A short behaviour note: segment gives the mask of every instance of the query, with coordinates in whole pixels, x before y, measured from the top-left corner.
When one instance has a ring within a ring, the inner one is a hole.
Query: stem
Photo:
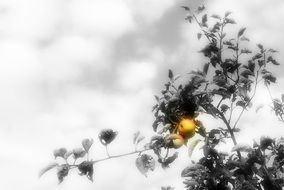
[[[244,112],[247,107],[254,97],[256,93],[257,89],[258,82],[259,72],[261,68],[262,67],[260,67],[257,72],[256,78],[255,81],[255,85],[253,94],[249,100],[243,108],[234,125],[233,124],[233,129],[235,128],[240,120],[240,119]]]
[[[207,32],[203,29],[201,24],[198,20],[194,13],[193,13],[190,11],[194,19],[197,23],[199,26],[201,30],[209,41],[211,44],[212,42],[208,36]]]
[[[100,159],[92,161],[94,163],[100,162],[111,159],[116,158],[122,157],[135,154],[139,153],[140,154],[143,152],[147,151],[152,150],[152,148],[148,148],[143,150],[137,151],[138,150],[131,152],[122,154],[110,156],[105,158]]]
[[[226,118],[222,112],[219,112],[219,114],[221,117],[221,118],[225,124],[231,136],[233,142],[236,147],[237,143],[237,142],[233,131],[229,123]],[[241,159],[241,155],[240,151],[237,151],[237,152],[239,159]]]
[[[109,150],[108,152],[108,147],[109,146],[105,145],[105,149],[108,157],[110,157]]]

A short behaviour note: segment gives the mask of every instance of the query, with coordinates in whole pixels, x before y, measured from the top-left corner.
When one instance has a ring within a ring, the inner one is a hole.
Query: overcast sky
[[[58,187],[55,171],[48,173],[38,180],[38,171],[53,159],[52,150],[64,146],[70,149],[80,146],[82,138],[95,138],[95,144],[92,150],[93,158],[104,157],[104,150],[96,139],[98,132],[104,128],[112,128],[119,131],[118,137],[110,148],[112,154],[132,151],[132,137],[134,132],[139,130],[146,135],[151,135],[153,118],[151,108],[154,103],[154,95],[160,91],[166,79],[168,69],[184,75],[192,69],[201,68],[201,55],[196,52],[203,46],[196,39],[196,26],[187,24],[184,19],[185,14],[179,6],[186,5],[195,7],[204,1],[190,0],[73,0],[0,0],[0,152],[0,185],[2,190],[54,190],[97,189],[150,190],[158,189],[163,185],[172,185],[179,189],[183,186],[179,171],[189,162],[185,148],[181,149],[179,160],[164,172],[160,167],[146,179],[136,170],[134,162],[135,156],[109,161],[95,165],[94,184],[83,177],[78,177],[76,170]],[[284,35],[284,4],[283,0],[211,0],[205,3],[209,12],[223,14],[228,10],[232,11],[239,27],[247,26],[247,35],[253,43],[262,43],[281,52],[277,57],[280,63],[284,63]],[[263,134],[275,137],[284,134],[284,125],[277,121],[267,105],[256,115],[254,107],[246,113],[240,123],[242,131],[237,138],[239,142],[248,143]],[[275,71],[279,83],[271,87],[272,96],[279,97],[284,90],[284,66],[282,65]],[[269,105],[269,97],[265,88],[260,87],[255,102],[256,106],[262,103]],[[208,128],[218,127],[220,123],[204,116],[204,122]]]

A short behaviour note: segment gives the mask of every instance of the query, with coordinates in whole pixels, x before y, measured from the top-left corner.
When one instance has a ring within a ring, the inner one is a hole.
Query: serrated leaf
[[[172,81],[173,77],[173,73],[171,69],[169,69],[168,74],[169,79],[171,79]]]
[[[196,120],[196,124],[198,128],[197,134],[198,132],[201,136],[206,137],[206,129],[203,124],[200,120]]]
[[[235,104],[238,106],[245,108],[246,107],[246,103],[242,101],[239,101]]]
[[[215,14],[214,13],[211,17],[216,19],[221,20],[221,17],[219,15]]]
[[[254,76],[254,73],[252,71],[248,70],[243,70],[245,71],[242,71],[240,75],[246,78],[248,78],[248,76]]]
[[[205,10],[205,6],[204,5],[200,5],[197,10],[197,12],[198,14],[204,11]]]
[[[272,53],[277,53],[279,51],[272,49],[267,50]]]
[[[145,139],[145,136],[139,136],[137,140],[136,144],[138,144],[143,140]]]
[[[74,159],[76,159],[84,157],[86,155],[86,151],[84,149],[80,148],[75,148],[77,149],[73,149],[73,153]]]
[[[136,144],[137,142],[137,140],[140,135],[140,131],[138,131],[134,133],[133,140],[133,144]]]
[[[207,75],[210,63],[206,63],[205,65],[204,63],[203,72],[205,75],[206,76]]]
[[[246,29],[245,27],[243,28],[241,28],[238,33],[238,37],[241,37],[244,33]]]
[[[82,141],[82,145],[85,151],[88,153],[90,148],[91,148],[91,147],[93,143],[93,139],[85,139]]]
[[[260,139],[260,148],[263,150],[267,149],[269,146],[273,146],[271,145],[275,142],[274,141],[272,138],[268,137],[265,137],[263,135]]]
[[[65,153],[64,158],[67,160],[73,153],[73,151],[69,151]]]
[[[186,11],[190,11],[190,8],[186,6],[182,6],[180,7],[186,10]]]
[[[197,36],[198,40],[200,40],[202,36],[202,33],[198,33]]]
[[[56,167],[57,165],[58,167],[58,164],[54,162],[49,164],[39,172],[39,177],[40,177],[48,171]]]
[[[189,23],[191,23],[193,18],[191,15],[187,15],[189,16],[186,16],[185,20],[188,20]]]
[[[93,166],[93,162],[91,161],[85,161],[81,163],[78,166],[78,170],[81,172],[80,175],[86,175],[89,180],[92,181],[93,181],[93,175],[94,171]]]
[[[261,104],[257,106],[255,111],[256,113],[265,106],[263,105],[265,104]]]
[[[190,172],[198,170],[203,170],[204,168],[204,166],[200,164],[191,164],[191,165],[187,167],[184,169],[183,170],[181,173],[181,177],[187,177],[187,174]]]
[[[221,111],[225,113],[229,108],[229,106],[225,104],[222,104],[220,108],[221,108]]]
[[[242,41],[250,41],[249,38],[248,38],[244,36],[243,36],[239,39]]]
[[[61,165],[57,166],[57,176],[59,183],[60,184],[68,174],[69,172],[69,166],[66,164]]]
[[[235,20],[230,18],[231,19],[227,18],[225,19],[226,23],[232,24],[236,24],[236,21]]]
[[[225,14],[225,17],[227,17],[233,13],[229,11],[228,10]]]
[[[179,80],[178,79],[182,76],[180,75],[175,75],[173,81]]]
[[[141,155],[137,158],[135,164],[136,162],[136,166],[141,173],[146,177],[147,177],[147,174],[149,170],[153,171],[155,168],[155,161],[152,156],[151,156],[147,154],[143,154]]]
[[[257,44],[258,48],[261,50],[263,50],[263,45],[261,44]]]
[[[202,17],[202,25],[205,26],[206,26],[207,21],[208,19],[207,18],[207,14],[204,14]]]
[[[65,148],[61,148],[54,150],[53,155],[54,153],[55,160],[58,156],[59,157],[65,158],[64,157],[67,152],[67,149]]]
[[[111,129],[105,129],[101,131],[99,135],[99,139],[102,144],[106,146],[107,145],[111,143],[116,137],[118,133],[118,132]]]

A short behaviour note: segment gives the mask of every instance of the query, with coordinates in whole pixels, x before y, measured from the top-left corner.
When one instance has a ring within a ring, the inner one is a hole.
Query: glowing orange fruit
[[[182,136],[187,139],[193,137],[195,134],[195,129],[196,125],[194,120],[186,118],[184,119],[183,119],[179,122],[178,127],[178,133]]]

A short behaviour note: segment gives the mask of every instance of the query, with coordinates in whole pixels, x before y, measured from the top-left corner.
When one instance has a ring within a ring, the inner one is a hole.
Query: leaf
[[[67,160],[73,153],[73,151],[67,151],[69,152],[65,153],[64,158]]]
[[[257,44],[258,48],[261,50],[263,50],[263,45],[261,44]]]
[[[112,129],[105,129],[101,131],[99,135],[99,139],[102,144],[106,146],[107,145],[111,143],[116,137],[118,133],[117,131],[113,131]]]
[[[86,155],[86,151],[84,149],[80,148],[75,148],[77,149],[73,149],[73,153],[74,159],[76,159],[84,157]]]
[[[225,17],[227,17],[233,13],[229,11],[228,10],[225,14]]]
[[[270,62],[275,65],[280,65],[280,63],[278,63],[275,59],[274,60],[272,56],[269,56],[267,59],[268,64]]]
[[[221,20],[221,17],[219,15],[215,14],[214,13],[211,17],[216,19]]]
[[[246,29],[247,28],[241,28],[238,33],[238,37],[241,37],[244,33]]]
[[[152,156],[151,156],[147,154],[143,154],[139,156],[136,160],[136,166],[141,173],[147,177],[147,174],[149,170],[153,171],[155,168],[155,161]]]
[[[222,104],[220,108],[221,108],[221,111],[225,113],[229,108],[229,106],[225,104]]]
[[[140,135],[140,131],[138,131],[134,133],[133,142],[133,144],[137,144],[137,140]]]
[[[225,18],[226,23],[231,24],[236,24],[236,21],[233,19],[226,18],[226,20]]]
[[[205,65],[204,63],[203,72],[205,75],[206,76],[207,75],[210,63],[206,63]]]
[[[263,105],[265,104],[261,104],[257,106],[255,111],[256,113],[265,106]]]
[[[188,144],[188,156],[191,157],[195,148],[201,140],[200,139],[196,139],[192,141]]]
[[[143,140],[145,139],[145,136],[139,136],[137,140],[136,144],[138,144]]]
[[[61,148],[54,150],[53,155],[54,153],[55,160],[58,156],[59,157],[65,158],[64,157],[67,152],[67,149],[65,148]]]
[[[206,24],[208,19],[207,18],[207,14],[204,14],[202,18],[202,25],[204,26],[208,25]]]
[[[173,78],[174,81],[178,80],[181,76],[182,75],[178,75],[174,76],[174,80]]]
[[[168,74],[169,79],[171,79],[172,81],[173,77],[173,73],[171,69],[169,69]]]
[[[193,18],[191,15],[187,15],[189,16],[186,16],[185,20],[188,20],[189,23],[191,23]]]
[[[200,40],[202,36],[202,33],[198,33],[197,36],[198,40]]]
[[[244,36],[243,36],[239,39],[242,41],[250,41],[249,38],[248,38]]]
[[[263,77],[265,79],[265,83],[266,81],[269,85],[271,83],[269,82],[275,83],[276,81],[276,77],[271,74],[272,73],[266,73],[268,74],[264,74]]]
[[[240,75],[246,78],[248,78],[248,76],[254,76],[254,73],[252,71],[248,70],[243,70],[245,71],[242,71]]]
[[[254,62],[254,60],[262,58],[262,54],[259,53],[255,55],[252,59]]]
[[[260,139],[260,148],[263,150],[267,149],[270,145],[271,147],[274,142],[274,140],[269,137],[264,137],[263,135]]]
[[[93,139],[85,139],[82,141],[82,145],[85,151],[88,153],[90,148],[91,148],[91,147],[93,143]]]
[[[198,14],[204,11],[205,10],[205,6],[204,5],[200,5],[197,10],[197,12]]]
[[[241,107],[244,108],[246,107],[246,103],[243,101],[238,101],[236,104],[236,105]]]
[[[78,165],[78,168],[81,173],[79,174],[82,175],[86,175],[89,180],[92,181],[93,181],[93,175],[94,171],[93,166],[93,162],[89,161],[84,161]]]
[[[284,102],[284,94],[282,94],[281,97],[282,102]]]
[[[267,50],[272,53],[277,53],[279,51],[272,49]]]
[[[39,177],[40,177],[48,171],[56,167],[57,165],[58,167],[58,164],[54,162],[51,163],[44,168],[39,172]]]
[[[59,183],[60,184],[68,174],[69,172],[69,166],[66,164],[64,164],[57,167],[57,176]]]
[[[254,72],[255,68],[255,63],[251,61],[249,61],[248,65],[248,69],[252,72]]]
[[[197,134],[198,132],[201,136],[206,137],[206,129],[203,124],[200,120],[196,120],[197,130],[198,128]]]
[[[188,173],[193,172],[191,171],[202,170],[204,169],[204,166],[200,164],[191,164],[191,165],[182,170],[181,175],[181,177],[187,177],[188,175]]]
[[[182,6],[180,7],[186,10],[186,11],[190,11],[190,8],[186,6]]]

